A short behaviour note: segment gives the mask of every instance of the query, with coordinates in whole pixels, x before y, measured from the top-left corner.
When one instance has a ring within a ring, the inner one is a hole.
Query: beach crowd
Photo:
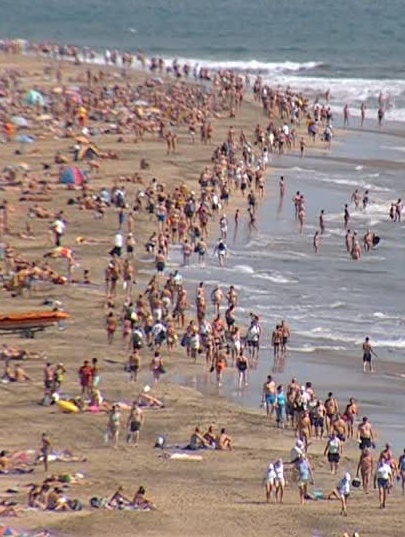
[[[263,480],[266,502],[283,503],[285,486],[296,485],[299,502],[339,499],[341,514],[346,517],[351,490],[361,487],[365,495],[377,488],[380,508],[385,509],[399,481],[405,495],[405,454],[395,456],[390,443],[375,457],[377,435],[367,417],[361,417],[355,396],[342,407],[332,392],[323,398],[309,380],[293,378],[286,387],[277,380],[288,358],[288,347],[292,334],[287,321],[281,319],[267,335],[256,312],[242,313],[238,288],[224,276],[227,285],[205,283],[203,270],[214,258],[219,267],[226,267],[232,242],[244,228],[250,236],[258,231],[257,211],[266,193],[267,169],[275,153],[297,152],[302,157],[315,143],[330,148],[333,132],[331,108],[311,102],[295,90],[269,87],[263,80],[227,70],[211,71],[202,67],[138,55],[106,50],[102,65],[94,66],[95,52],[70,46],[2,41],[0,51],[8,55],[24,52],[54,61],[56,86],[29,94],[17,69],[0,75],[0,89],[4,104],[0,104],[3,142],[10,143],[18,126],[17,117],[41,123],[44,140],[56,135],[73,145],[65,153],[55,152],[53,162],[43,163],[40,174],[26,169],[3,171],[4,199],[0,208],[0,225],[3,292],[21,297],[39,294],[43,282],[57,286],[81,285],[84,293],[95,285],[92,274],[94,267],[85,265],[82,278],[77,276],[76,250],[93,245],[104,247],[103,318],[106,347],[126,353],[125,373],[130,383],[137,383],[149,369],[149,383],[130,405],[105,399],[103,373],[99,358],[86,359],[72,371],[72,364],[45,362],[43,369],[43,405],[55,405],[65,412],[106,413],[104,442],[116,449],[138,446],[148,425],[145,410],[166,406],[154,393],[181,355],[221,387],[235,377],[238,391],[249,390],[249,374],[256,369],[267,345],[272,347],[273,367],[258,396],[273,428],[291,432],[291,453],[267,464]],[[119,152],[92,149],[92,137],[113,134],[121,144],[161,141],[161,156],[175,158],[185,144],[206,146],[211,160],[198,171],[198,182],[166,184],[157,177],[146,180],[144,172],[151,164],[143,158],[139,171],[117,176],[110,188],[94,189],[88,178],[102,173],[103,160],[119,160]],[[175,448],[174,453],[194,457],[214,450],[237,451],[239,443],[224,426],[190,424],[189,442]],[[80,510],[80,500],[67,498],[58,477],[52,476],[30,487],[27,503],[32,508],[57,511]],[[88,162],[88,176],[67,185],[67,209],[61,210],[52,200],[58,187],[52,180],[51,171],[60,173],[89,147],[93,153]],[[130,498],[120,486],[110,497],[91,498],[91,508],[150,510],[157,508],[141,485]],[[250,131],[230,125],[223,140],[218,138],[217,125],[223,118],[236,122],[249,94],[263,113],[263,122]],[[34,219],[51,223],[43,232],[48,247],[42,260],[34,260],[12,241],[14,236],[27,241],[37,239],[29,223]],[[70,222],[67,211],[89,211],[100,224],[99,236],[87,236],[85,228],[73,245],[68,238]],[[355,191],[344,210],[345,244],[351,258],[358,261],[363,253],[356,232],[350,231],[349,204],[367,206],[368,194]],[[312,462],[312,448],[320,443],[337,485],[327,492],[316,489],[317,463]],[[32,382],[20,363],[25,358],[18,349],[4,349],[5,370],[4,382]],[[29,202],[24,231],[14,218],[6,190],[14,186],[16,172],[22,199]],[[65,59],[85,66],[83,79],[73,87],[66,84]],[[347,446],[357,442],[360,451],[357,468],[342,470],[342,456]],[[305,198],[301,191],[293,195],[293,211],[301,234],[305,225]],[[126,82],[125,71],[136,64],[148,75],[137,87]],[[41,437],[41,461],[47,474],[53,442],[45,432]],[[200,266],[201,280],[193,289],[182,272],[190,265]],[[22,468],[5,452],[0,457],[0,470],[5,474]],[[78,375],[78,395],[65,397],[66,375]],[[144,283],[135,263],[141,254],[147,258],[151,274]],[[312,243],[317,254],[326,225],[324,209]],[[371,370],[372,347],[367,337],[363,346],[365,371]],[[379,241],[370,229],[363,238],[364,251],[372,250]],[[154,231],[141,241],[138,225],[141,216]],[[392,221],[401,220],[402,203],[400,199],[392,206]],[[124,70],[122,83],[112,77],[110,68],[117,65]],[[17,506],[3,506],[0,516],[20,514]],[[115,213],[116,229],[105,228],[106,214]],[[65,259],[66,273],[52,267],[54,259]],[[279,178],[280,201],[286,194],[286,179]],[[166,453],[171,451],[164,438],[157,441]],[[179,266],[172,270],[174,252],[180,255]],[[62,302],[49,304],[56,310],[64,309]]]

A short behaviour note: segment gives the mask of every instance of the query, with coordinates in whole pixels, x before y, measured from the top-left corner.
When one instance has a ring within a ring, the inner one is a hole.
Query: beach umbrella
[[[30,90],[26,93],[25,98],[25,104],[33,106],[39,104],[39,105],[44,106],[45,102],[45,100],[42,94],[36,90]]]
[[[5,527],[0,528],[0,535],[2,535],[4,537],[12,537],[20,535],[20,533],[14,529],[9,526],[5,526]]]
[[[66,167],[61,173],[59,180],[60,183],[68,185],[82,186],[85,179],[85,175],[80,169],[75,166]]]
[[[31,136],[25,134],[21,134],[21,135],[16,136],[16,141],[20,143],[21,144],[25,144],[32,143],[34,142],[34,138]]]
[[[21,128],[27,128],[28,126],[28,121],[25,117],[19,116],[13,116],[11,119],[11,123]]]
[[[34,142],[34,138],[25,134],[21,134],[21,135],[16,136],[16,140],[20,145],[20,152],[22,152],[23,148],[23,147],[25,144],[29,144]]]

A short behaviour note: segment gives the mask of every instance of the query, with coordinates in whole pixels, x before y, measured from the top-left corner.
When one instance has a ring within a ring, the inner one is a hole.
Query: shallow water
[[[215,257],[208,257],[206,269],[194,266],[181,269],[187,281],[194,285],[204,279],[208,288],[219,282],[225,286],[232,284],[238,289],[241,306],[238,310],[238,321],[246,326],[250,310],[258,314],[264,330],[263,346],[258,369],[250,374],[250,386],[241,392],[236,389],[236,374],[229,373],[230,379],[221,393],[244,405],[259,406],[262,383],[272,367],[271,333],[276,323],[285,318],[292,331],[289,354],[283,373],[276,373],[277,381],[286,383],[295,375],[302,381],[311,380],[322,396],[332,389],[344,404],[353,395],[359,400],[362,413],[368,413],[381,435],[381,442],[390,440],[400,449],[404,432],[403,415],[405,409],[404,378],[384,375],[384,361],[394,361],[405,365],[404,309],[399,294],[405,287],[403,224],[393,224],[388,217],[389,204],[400,196],[401,174],[383,167],[373,168],[360,158],[355,166],[339,163],[325,155],[323,159],[287,157],[273,157],[273,166],[281,166],[267,178],[267,196],[259,211],[259,234],[250,235],[242,221],[235,243],[230,230],[228,243],[230,253],[226,269],[219,268]],[[380,245],[356,263],[346,253],[342,209],[356,187],[361,192],[369,188],[371,205],[364,211],[350,206],[350,228],[357,231],[360,239],[369,228],[382,238]],[[364,376],[362,372],[362,356],[361,345],[366,335],[370,337],[378,356],[375,375]],[[366,144],[369,152],[378,147],[381,151],[380,159],[390,161],[392,152],[382,152],[381,147],[389,143],[383,136],[355,134],[358,154],[362,156],[361,143]],[[300,236],[291,197],[298,189],[306,198],[307,215],[304,231]],[[313,252],[312,241],[321,208],[326,211],[326,229],[318,255]],[[196,387],[217,393],[214,378],[202,375],[195,378]],[[340,142],[337,153],[344,159],[353,152],[353,135]],[[278,179],[281,174],[285,176],[286,194],[281,208],[278,196]],[[171,254],[174,265],[181,260],[177,251]]]

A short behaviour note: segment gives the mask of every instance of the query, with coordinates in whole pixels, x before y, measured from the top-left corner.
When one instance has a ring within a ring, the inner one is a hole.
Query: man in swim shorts
[[[274,406],[276,399],[276,384],[271,375],[268,375],[266,381],[263,386],[262,403],[266,405],[266,410],[267,416],[272,416],[274,412]]]
[[[359,449],[364,450],[362,449],[374,447],[374,434],[370,423],[369,422],[367,417],[363,417],[362,421],[359,425],[357,431],[357,439],[359,443]]]
[[[128,434],[127,435],[127,443],[132,444],[136,447],[138,446],[140,431],[144,423],[144,413],[140,407],[138,406],[137,402],[134,402],[131,409],[130,414],[128,418],[127,425]]]
[[[364,342],[362,346],[363,350],[363,372],[366,373],[367,371],[371,373],[373,372],[372,363],[372,355],[375,354],[370,343],[369,338],[370,337],[366,337]]]

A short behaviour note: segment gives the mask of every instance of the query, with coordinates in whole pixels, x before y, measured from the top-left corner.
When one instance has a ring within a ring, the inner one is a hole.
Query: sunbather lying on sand
[[[155,407],[164,408],[164,403],[158,399],[144,392],[140,392],[137,399],[137,404],[140,406],[145,407]]]

